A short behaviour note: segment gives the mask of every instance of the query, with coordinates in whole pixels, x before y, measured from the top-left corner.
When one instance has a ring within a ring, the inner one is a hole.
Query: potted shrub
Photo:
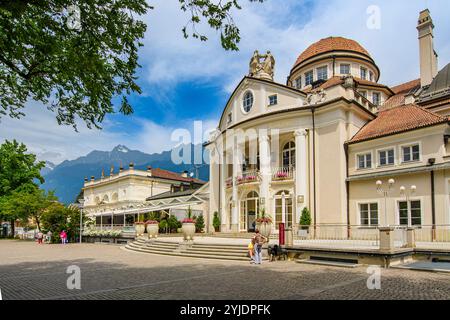
[[[138,221],[134,223],[136,232],[136,236],[138,237],[143,235],[145,231],[145,226],[144,222],[143,222]]]
[[[213,225],[215,232],[219,232],[221,223],[218,212],[216,212],[218,211],[214,212],[213,223]]]
[[[268,216],[265,213],[265,209],[261,207],[260,214],[256,220],[257,229],[259,230],[261,235],[267,238],[269,238],[271,234],[272,230],[272,219]]]
[[[299,235],[302,236],[307,236],[307,235],[309,232],[309,228],[311,224],[311,217],[309,209],[306,207],[304,207],[301,213],[300,222],[300,226]]]
[[[203,215],[200,215],[199,217],[195,219],[195,228],[197,233],[202,233],[205,226]]]
[[[159,229],[159,225],[158,221],[154,220],[147,220],[145,224],[146,224],[146,229],[148,234],[148,238],[151,239],[153,238],[157,238]]]
[[[182,222],[182,229],[184,240],[193,240],[195,232],[195,221],[192,217],[192,211],[190,207],[189,206],[187,213],[187,218],[185,218]]]

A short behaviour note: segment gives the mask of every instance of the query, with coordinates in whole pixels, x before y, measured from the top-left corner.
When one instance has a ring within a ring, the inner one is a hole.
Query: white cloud
[[[262,4],[241,0],[243,10],[234,12],[235,20],[241,31],[240,52],[227,52],[221,47],[218,33],[203,27],[210,39],[206,42],[183,38],[181,30],[189,17],[180,11],[178,1],[152,0],[151,4],[156,7],[145,18],[148,28],[144,42],[145,46],[140,52],[140,59],[143,69],[139,72],[144,83],[144,95],[164,101],[170,101],[173,88],[180,82],[194,82],[199,85],[213,83],[223,87],[224,91],[231,92],[247,71],[249,59],[255,49],[262,51],[270,50],[276,58],[276,81],[284,83],[289,72],[298,55],[312,43],[327,36],[343,36],[357,40],[367,49],[380,67],[382,75],[381,82],[391,85],[417,78],[419,74],[418,57],[418,44],[416,27],[419,11],[425,8],[422,0],[399,0],[395,1],[327,0],[310,1],[288,0],[279,1],[269,0]],[[71,127],[58,126],[53,114],[40,104],[32,103],[27,107],[27,116],[19,121],[4,117],[0,125],[0,141],[15,138],[27,144],[30,150],[40,155],[42,159],[58,163],[65,159],[72,159],[94,150],[110,150],[119,143],[150,153],[169,149],[177,143],[170,141],[171,133],[178,127],[184,127],[191,131],[194,119],[177,119],[177,123],[159,123],[131,116],[127,119],[135,124],[134,132],[128,132],[127,126],[108,117],[103,130],[88,130],[83,125],[79,125],[80,133],[75,133]],[[440,58],[440,68],[449,62],[450,48],[447,39],[450,29],[447,0],[437,0],[428,3],[435,25],[435,46]],[[379,5],[381,12],[381,30],[369,30],[366,26],[366,8],[371,4]],[[197,118],[204,121],[204,127],[216,128],[218,119],[204,119],[200,113]],[[169,108],[165,102],[163,108]]]

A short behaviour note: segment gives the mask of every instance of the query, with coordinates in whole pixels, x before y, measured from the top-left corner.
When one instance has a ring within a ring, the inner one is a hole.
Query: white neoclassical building
[[[340,37],[329,37],[314,43],[301,53],[293,66],[286,83],[278,83],[273,80],[274,60],[270,52],[261,55],[256,51],[250,62],[250,71],[237,86],[224,107],[217,129],[206,144],[210,153],[210,213],[220,212],[223,232],[253,232],[255,217],[263,210],[274,219],[275,232],[281,222],[290,227],[297,228],[302,210],[305,206],[310,210],[314,227],[329,225],[343,226],[345,230],[373,227],[380,225],[421,226],[432,237],[436,237],[436,227],[450,225],[449,195],[450,189],[450,158],[448,140],[450,132],[448,120],[450,104],[450,78],[449,65],[439,72],[433,44],[433,24],[429,11],[425,9],[420,15],[417,26],[420,52],[420,78],[394,87],[379,83],[381,71],[375,60],[365,48],[356,41]]]

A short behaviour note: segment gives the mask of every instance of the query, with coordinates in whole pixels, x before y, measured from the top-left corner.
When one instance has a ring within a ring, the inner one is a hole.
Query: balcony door
[[[291,168],[295,167],[295,143],[294,141],[290,141],[284,145],[282,153],[283,167],[286,168]]]

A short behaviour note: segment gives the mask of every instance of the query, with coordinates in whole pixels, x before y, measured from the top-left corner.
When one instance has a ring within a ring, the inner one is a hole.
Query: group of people
[[[248,246],[249,254],[249,255],[251,259],[250,263],[253,264],[261,264],[262,262],[262,248],[263,244],[267,242],[269,240],[267,238],[260,234],[259,230],[256,230],[255,234]]]
[[[44,235],[42,231],[39,230],[37,234],[36,235],[36,239],[38,244],[49,243],[51,243],[52,235],[53,235],[51,231],[49,231]],[[59,235],[61,240],[62,245],[63,244],[68,244],[67,233],[65,230],[62,230]]]

